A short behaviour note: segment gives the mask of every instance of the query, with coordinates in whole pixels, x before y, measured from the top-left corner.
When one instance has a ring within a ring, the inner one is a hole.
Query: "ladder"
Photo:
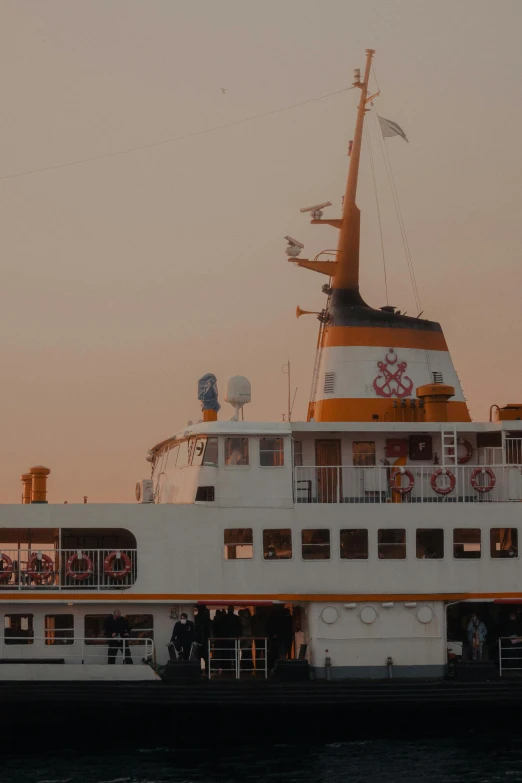
[[[442,424],[441,429],[442,455],[442,467],[448,467],[457,464],[457,454],[458,440],[456,426],[454,425],[451,427]]]

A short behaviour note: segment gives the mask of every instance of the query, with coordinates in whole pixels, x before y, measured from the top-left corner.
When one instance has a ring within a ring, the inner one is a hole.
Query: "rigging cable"
[[[305,105],[352,90],[353,86],[342,88],[333,92],[303,101],[244,118],[219,125],[150,143],[89,157],[54,165],[22,171],[6,175],[0,176],[0,180],[4,180],[53,170],[100,160],[126,154],[175,142],[253,121]]]
[[[379,201],[375,171],[373,155],[369,130],[367,125],[365,125],[365,131],[369,156],[376,203],[379,228],[384,277],[386,301],[386,305],[389,306],[389,301],[386,264],[382,225],[381,220],[380,206]]]

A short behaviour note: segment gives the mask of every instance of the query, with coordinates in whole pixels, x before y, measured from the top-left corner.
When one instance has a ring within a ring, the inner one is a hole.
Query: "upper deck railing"
[[[294,468],[294,503],[379,503],[406,502],[415,503],[460,502],[470,503],[485,502],[516,502],[522,500],[522,465],[471,465],[467,464],[447,467],[406,465],[402,467],[386,466],[303,466]]]
[[[3,549],[0,553],[0,590],[76,590],[105,590],[124,589],[133,585],[137,577],[137,549],[74,549],[26,549]]]

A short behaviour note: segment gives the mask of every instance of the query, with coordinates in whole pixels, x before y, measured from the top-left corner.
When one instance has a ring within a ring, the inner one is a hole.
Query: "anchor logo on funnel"
[[[385,357],[385,361],[379,361],[377,365],[380,372],[373,382],[373,386],[377,395],[388,398],[393,396],[400,398],[406,397],[411,394],[413,387],[413,381],[407,376],[402,377],[407,367],[407,363],[403,361],[398,363],[398,358],[393,348],[390,348]]]

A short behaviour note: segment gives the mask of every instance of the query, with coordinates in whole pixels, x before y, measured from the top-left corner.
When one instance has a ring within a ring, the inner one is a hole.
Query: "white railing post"
[[[268,677],[268,642],[267,637],[265,637],[264,642],[264,659],[265,679],[269,678]]]
[[[500,637],[498,641],[499,647],[499,676],[502,677],[502,641]]]

